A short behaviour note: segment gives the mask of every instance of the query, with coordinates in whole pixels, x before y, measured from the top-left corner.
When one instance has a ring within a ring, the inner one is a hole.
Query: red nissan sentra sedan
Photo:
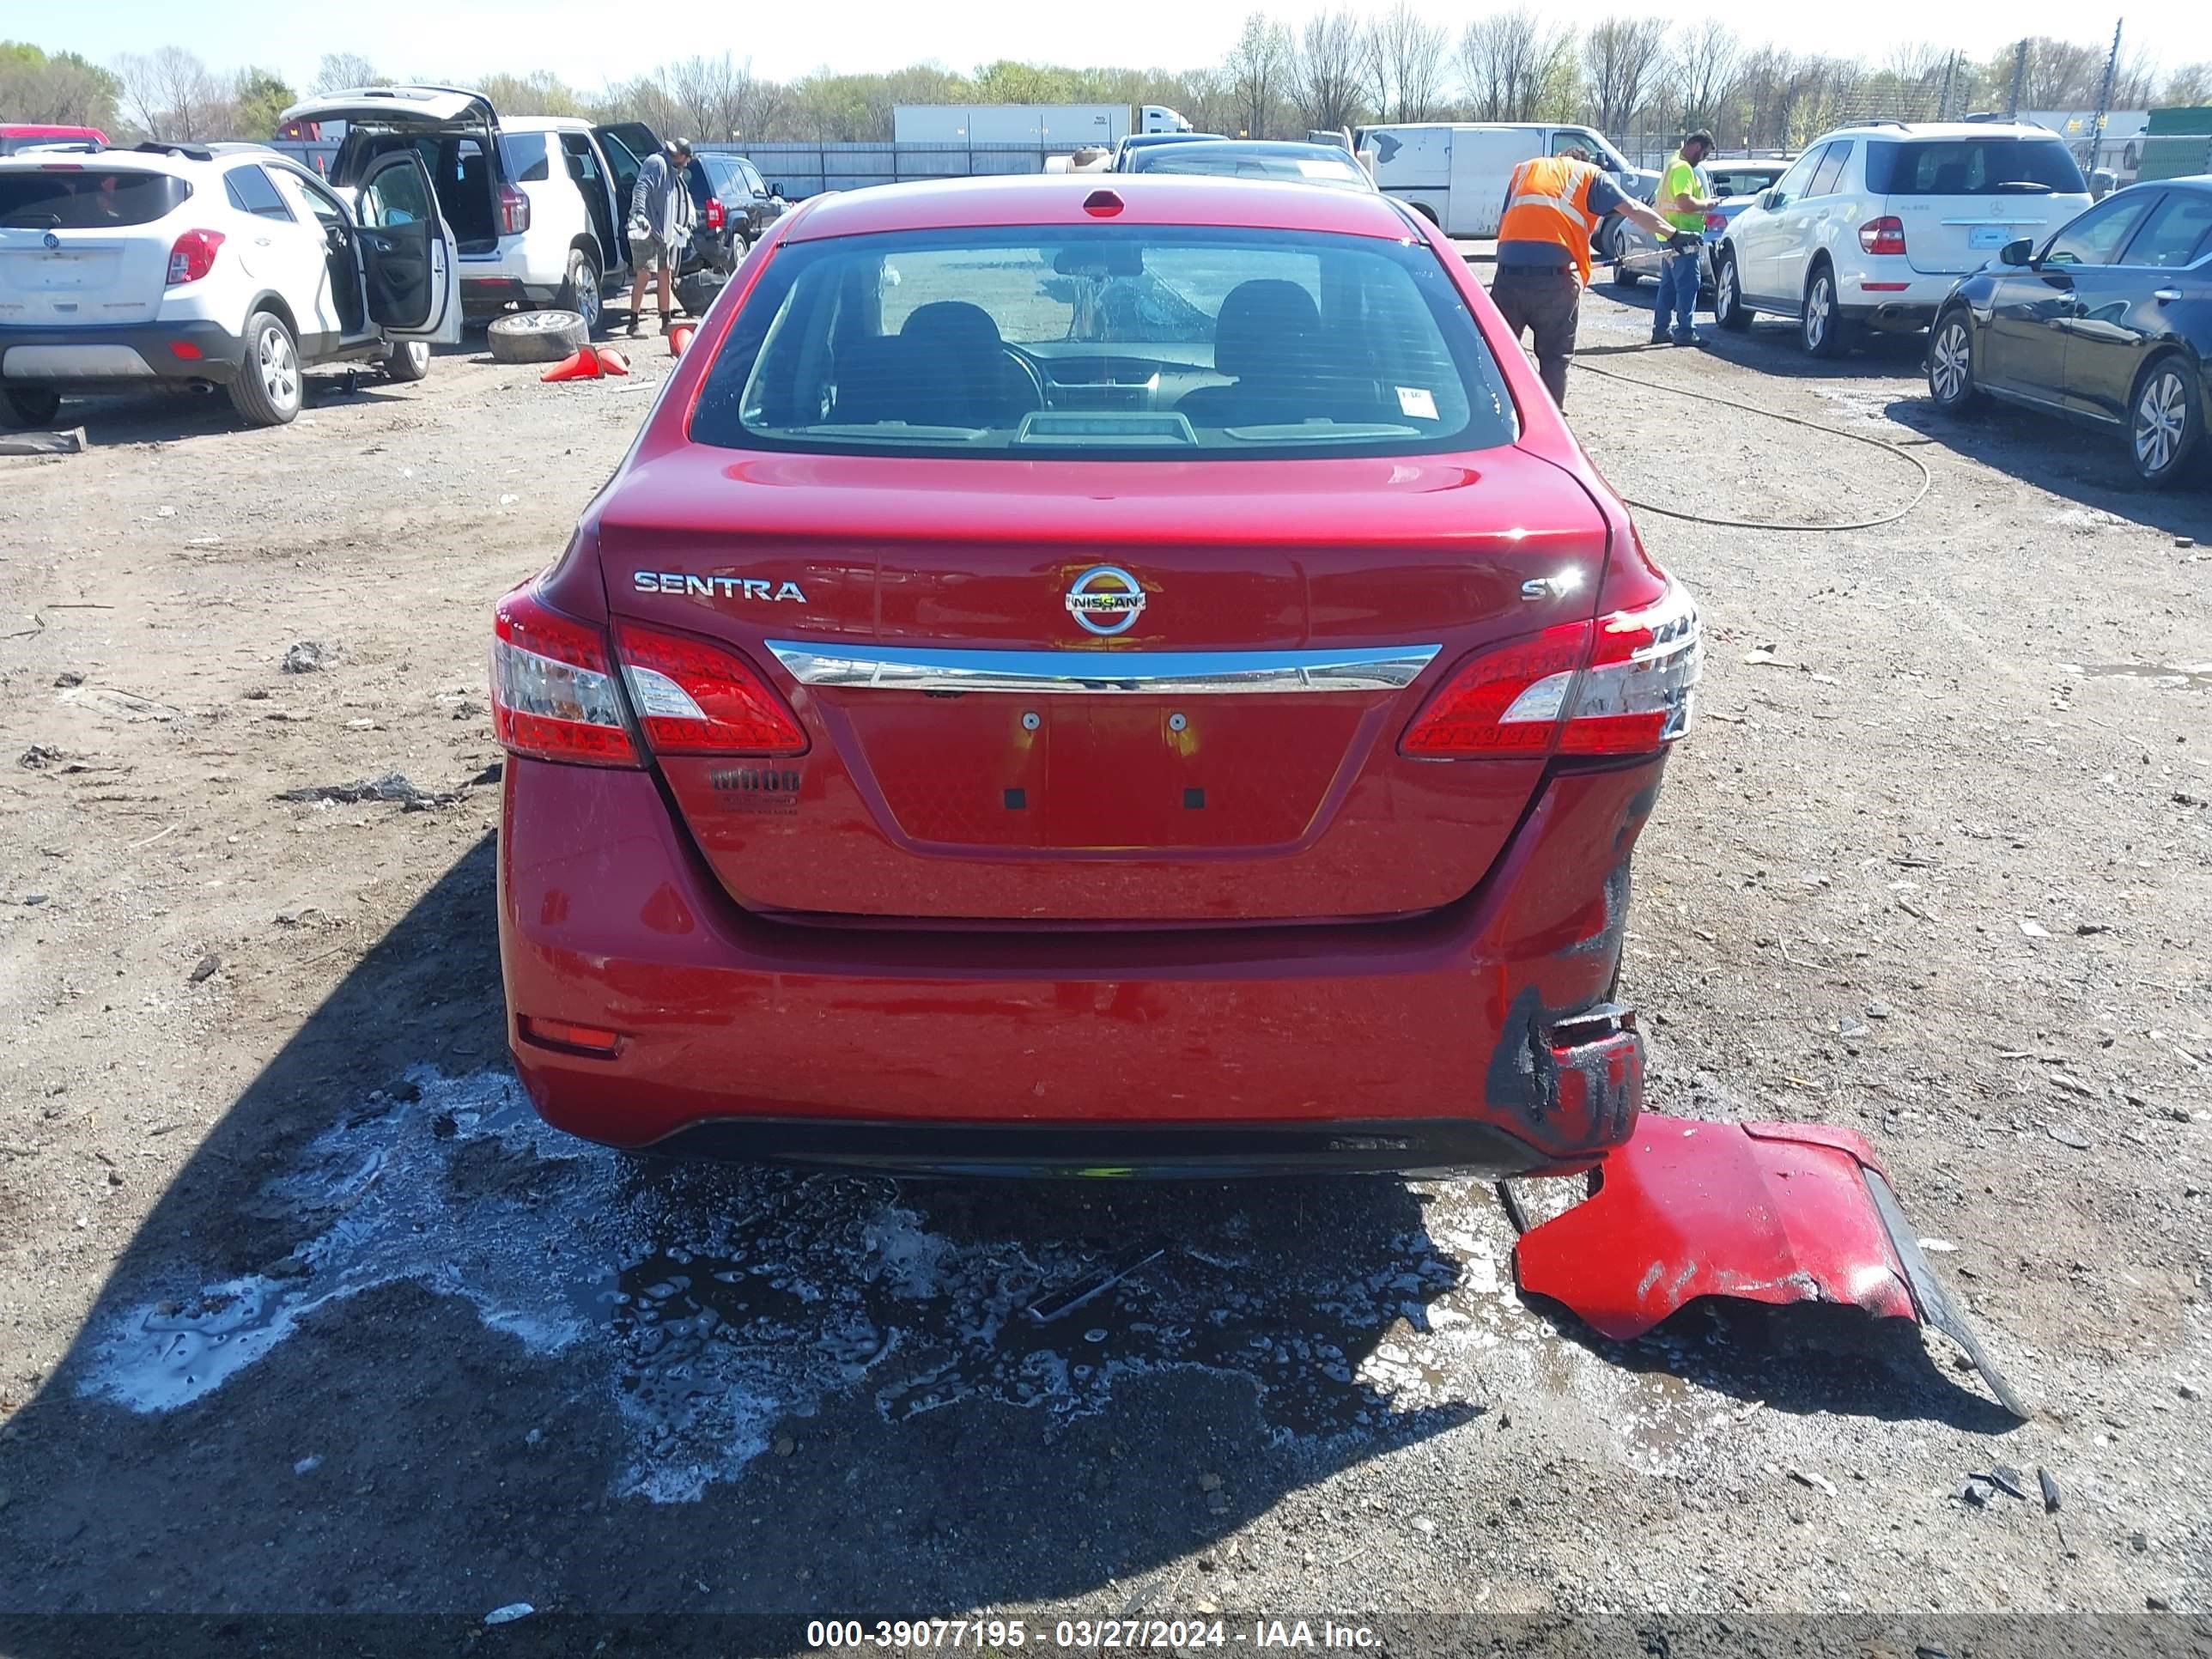
[[[946,1171],[1115,1174],[1346,1169],[1519,1173],[1583,1168],[1627,1136],[1641,1101],[1642,1048],[1631,1012],[1613,1004],[1634,845],[1690,708],[1700,653],[1692,601],[1651,560],[1451,246],[1391,200],[1288,183],[1049,177],[901,186],[811,200],[785,217],[716,306],[562,557],[497,605],[492,684],[506,769],[498,900],[511,1048],[538,1110],[561,1128],[620,1146]]]

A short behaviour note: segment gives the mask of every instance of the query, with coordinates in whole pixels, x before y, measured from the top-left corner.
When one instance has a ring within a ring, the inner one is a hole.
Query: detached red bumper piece
[[[1597,1190],[1588,1200],[1523,1234],[1516,1249],[1521,1288],[1559,1300],[1607,1338],[1635,1339],[1698,1297],[1723,1297],[1777,1304],[1814,1300],[1855,1304],[1878,1316],[1911,1318],[1943,1332],[1968,1354],[2001,1404],[2024,1420],[2029,1414],[1930,1269],[1873,1149],[1853,1132],[1814,1124],[1711,1122],[1646,1115],[1599,1169]]]

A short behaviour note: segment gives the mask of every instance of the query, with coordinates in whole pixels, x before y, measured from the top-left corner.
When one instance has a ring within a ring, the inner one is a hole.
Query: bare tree
[[[1574,42],[1569,32],[1547,28],[1534,12],[1519,10],[1491,14],[1470,22],[1461,35],[1458,64],[1477,116],[1483,120],[1523,121],[1540,118],[1547,86],[1571,57]]]
[[[2038,37],[2029,40],[2027,65],[2022,92],[2024,108],[2051,110],[2085,107],[2094,102],[2104,67],[2105,52],[2101,46]]]
[[[719,58],[693,57],[668,66],[660,75],[673,102],[684,112],[684,130],[703,141],[725,141],[743,130],[757,99],[750,58],[738,63],[726,52]]]
[[[1735,102],[1743,56],[1742,46],[1730,26],[1717,17],[1707,18],[1669,58],[1665,80],[1679,100],[1677,123],[1685,133],[1703,127],[1714,129],[1717,139]]]
[[[1292,46],[1287,28],[1260,12],[1249,14],[1223,69],[1234,92],[1238,126],[1244,137],[1267,138],[1276,122],[1278,108],[1291,90],[1294,68]]]
[[[2181,65],[2172,72],[2166,82],[2160,101],[2167,106],[2192,106],[2212,102],[2212,61],[2201,61]]]
[[[1363,84],[1364,47],[1361,26],[1353,13],[1341,10],[1317,15],[1308,21],[1303,33],[1303,50],[1294,68],[1295,96],[1308,130],[1334,130],[1352,125],[1364,107]]]
[[[1893,45],[1881,59],[1881,69],[1902,83],[1929,84],[1941,77],[1951,56],[1950,51],[1923,41]]]
[[[1583,45],[1583,58],[1592,112],[1596,125],[1609,136],[1622,135],[1645,102],[1646,94],[1661,62],[1668,23],[1663,19],[1616,17],[1603,20],[1592,28]]]
[[[344,89],[388,83],[368,58],[359,53],[340,52],[322,55],[311,88],[316,94],[325,94]]]
[[[191,143],[222,136],[231,122],[232,113],[223,84],[198,57],[178,46],[163,46],[147,54],[127,54],[117,58],[117,69],[124,85],[122,107],[125,115],[155,140]]]
[[[1428,22],[1407,0],[1401,0],[1389,11],[1371,21],[1367,30],[1368,71],[1376,107],[1386,121],[1418,121],[1431,116],[1440,100],[1448,53],[1448,38],[1443,27]]]

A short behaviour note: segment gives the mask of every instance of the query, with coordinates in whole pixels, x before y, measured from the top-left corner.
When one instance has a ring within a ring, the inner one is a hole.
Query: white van
[[[1605,138],[1587,126],[1540,124],[1474,124],[1425,123],[1364,126],[1353,129],[1354,148],[1384,193],[1399,198],[1454,237],[1484,238],[1496,235],[1512,169],[1522,161],[1579,146],[1587,149],[1624,191],[1648,203],[1658,181],[1656,173],[1635,167]],[[1595,240],[1601,257],[1610,257],[1611,221]]]

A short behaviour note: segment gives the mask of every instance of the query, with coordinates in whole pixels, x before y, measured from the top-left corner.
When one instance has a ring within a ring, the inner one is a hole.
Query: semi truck
[[[1188,131],[1191,124],[1172,109],[1156,105],[1088,104],[1085,105],[941,104],[894,106],[894,142],[898,144],[958,144],[1073,149],[1080,146],[1110,145],[1132,133]]]

